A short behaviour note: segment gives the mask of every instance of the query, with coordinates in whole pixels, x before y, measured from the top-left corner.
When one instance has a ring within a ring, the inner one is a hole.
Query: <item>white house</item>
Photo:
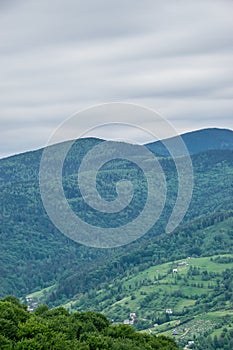
[[[166,313],[168,314],[172,314],[173,313],[172,309],[166,309]]]

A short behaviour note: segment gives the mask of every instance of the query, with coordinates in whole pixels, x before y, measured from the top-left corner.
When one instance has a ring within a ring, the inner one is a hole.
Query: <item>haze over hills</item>
[[[199,316],[204,307],[208,312],[232,310],[232,280],[228,273],[229,280],[225,291],[226,269],[232,269],[232,260],[228,259],[225,265],[218,265],[219,275],[213,275],[211,269],[207,271],[209,278],[207,284],[200,278],[194,283],[199,284],[194,295],[188,299],[188,292],[180,297],[176,292],[181,288],[181,284],[190,283],[187,269],[180,280],[171,280],[168,270],[182,259],[189,257],[200,259],[207,257],[216,259],[219,254],[224,261],[226,254],[232,254],[233,240],[232,220],[233,206],[233,131],[221,129],[207,129],[181,135],[191,154],[194,171],[194,190],[189,209],[182,223],[171,235],[164,234],[166,223],[176,200],[178,185],[174,161],[164,152],[160,142],[147,145],[153,152],[160,155],[160,163],[167,180],[168,193],[164,210],[159,220],[145,236],[129,245],[107,250],[86,247],[70,240],[55,228],[48,217],[41,200],[39,186],[39,168],[42,150],[33,151],[0,160],[0,198],[1,202],[0,252],[0,295],[14,294],[22,297],[37,290],[41,302],[45,302],[52,306],[65,304],[74,309],[83,310],[89,308],[103,311],[110,317],[120,321],[128,317],[128,313],[136,308],[141,321],[138,324],[139,330],[150,326],[160,318],[163,325],[164,309],[174,307],[176,311],[173,320]],[[111,199],[116,197],[114,183],[122,178],[131,180],[135,187],[135,194],[131,205],[118,216],[100,215],[86,205],[77,186],[77,170],[85,154],[102,140],[91,138],[76,140],[68,155],[63,170],[63,187],[70,206],[82,218],[102,227],[116,226],[134,218],[143,207],[146,197],[143,174],[131,164],[122,160],[111,162],[101,169],[97,178],[97,187],[104,198]],[[163,285],[173,289],[174,295],[169,296],[166,302],[158,285]],[[218,282],[222,287],[222,294],[226,293],[226,302],[220,302],[215,290]],[[155,265],[164,272],[164,282],[157,279],[156,271],[150,272]],[[156,315],[151,315],[155,307],[153,299],[158,296],[162,304],[161,308],[156,309]],[[203,296],[210,293],[217,304],[213,305]],[[190,306],[201,305],[199,309]],[[142,318],[146,318],[148,322],[143,323]],[[60,149],[55,144],[54,149]],[[146,282],[148,272],[150,276]],[[136,280],[142,285],[137,285]]]

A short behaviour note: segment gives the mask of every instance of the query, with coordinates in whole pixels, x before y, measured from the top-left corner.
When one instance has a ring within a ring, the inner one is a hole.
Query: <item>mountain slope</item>
[[[188,150],[191,155],[210,150],[233,150],[233,131],[226,129],[211,128],[209,129],[204,129],[191,132],[181,135],[181,139],[182,138]],[[146,145],[151,151],[159,155],[168,156],[169,152],[161,141],[150,143]],[[166,140],[166,145],[173,145],[176,138],[171,138]]]
[[[75,296],[86,295],[87,304],[82,300],[80,304],[82,308],[97,306],[94,299],[92,305],[92,294],[89,295],[89,291],[100,289],[109,290],[109,285],[113,285],[113,291],[111,295],[115,299],[119,297],[118,288],[121,284],[124,276],[135,275],[151,266],[157,265],[163,262],[185,258],[188,256],[198,257],[203,256],[210,256],[218,254],[231,253],[233,247],[232,222],[233,212],[226,212],[224,213],[215,214],[194,221],[183,226],[171,235],[164,234],[158,237],[150,238],[149,242],[145,239],[130,245],[131,249],[127,251],[124,249],[116,251],[109,260],[87,266],[84,271],[79,271],[74,268],[69,270],[67,274],[62,277],[54,287],[51,292],[46,294],[46,298],[43,300],[52,305],[58,305],[65,300],[73,298]],[[111,303],[111,301],[104,295],[107,303]]]
[[[0,160],[0,198],[1,202],[0,252],[0,295],[12,294],[21,295],[58,283],[58,289],[50,299],[50,303],[58,302],[88,288],[96,283],[101,275],[95,275],[97,269],[107,263],[114,263],[119,256],[123,257],[135,252],[140,262],[145,259],[146,249],[140,250],[141,246],[146,247],[149,241],[156,239],[158,235],[163,234],[166,221],[176,200],[177,188],[177,177],[174,162],[168,158],[161,158],[160,162],[166,175],[168,188],[168,196],[165,209],[159,221],[145,237],[127,246],[109,250],[95,249],[82,246],[68,239],[53,226],[44,210],[40,196],[38,175],[39,171],[39,164],[42,150],[40,150]],[[192,156],[195,179],[193,197],[189,210],[184,220],[187,224],[191,220],[202,216],[201,220],[206,220],[213,215],[226,215],[232,208],[233,151],[222,150],[205,152]],[[83,156],[95,145],[102,140],[89,138],[78,140],[68,155],[64,169],[64,190],[73,209],[85,216],[87,212],[85,205],[81,200],[80,194],[76,188],[76,173]],[[122,161],[115,164],[109,165],[100,171],[98,182],[102,187],[102,194],[105,195],[108,190],[112,191],[115,179],[124,178],[135,179],[136,190],[139,194],[130,210],[122,215],[122,221],[129,215],[136,215],[142,205],[143,198],[140,186],[143,181],[138,179],[138,170]],[[92,211],[88,211],[89,218],[100,221],[103,226],[109,224],[109,218],[98,216]],[[194,246],[193,254],[198,254],[198,247]],[[102,275],[107,280],[112,277],[109,269],[109,276]],[[69,285],[69,290],[64,290],[65,285]],[[110,222],[114,224],[115,219],[113,216]],[[131,264],[135,263],[134,257]],[[81,275],[76,271],[82,271]]]
[[[137,315],[142,321],[145,317],[152,324],[157,321],[154,314],[165,316],[165,309],[172,308],[177,317],[187,316],[187,310],[183,313],[183,309],[189,306],[199,305],[204,293],[210,294],[218,284],[217,280],[222,272],[228,269],[233,269],[232,243],[233,233],[233,212],[231,217],[209,226],[205,227],[203,221],[201,229],[196,229],[190,225],[178,231],[171,237],[162,236],[147,246],[142,247],[145,253],[141,261],[137,263],[137,257],[143,254],[134,254],[134,264],[132,264],[133,254],[118,258],[119,267],[119,271],[114,278],[110,279],[106,289],[106,281],[86,289],[86,293],[78,294],[73,300],[70,307],[81,310],[91,308],[105,313],[119,322],[128,317],[129,310],[137,310]],[[223,303],[208,306],[209,311],[223,308]],[[197,308],[189,310],[189,315],[197,314]],[[228,306],[233,307],[232,303],[227,300]],[[199,255],[195,254],[197,248],[199,248]],[[199,242],[195,247],[195,241]],[[207,269],[209,274],[204,273]],[[217,256],[222,256],[218,260]]]
[[[190,152],[204,151],[191,156],[194,170],[194,185],[192,199],[187,213],[182,222],[172,234],[165,234],[165,226],[175,204],[178,190],[178,179],[174,161],[166,155],[158,157],[167,182],[167,198],[161,217],[146,235],[128,245],[108,250],[86,247],[72,241],[65,236],[54,227],[44,209],[39,190],[39,167],[42,150],[31,152],[0,160],[0,220],[0,295],[13,294],[21,296],[34,292],[33,297],[52,306],[64,304],[73,311],[90,309],[99,310],[118,321],[129,318],[129,312],[136,312],[138,321],[135,325],[139,330],[150,327],[150,331],[158,333],[167,332],[170,336],[176,326],[181,346],[196,334],[203,342],[203,334],[193,331],[206,325],[206,336],[214,333],[214,327],[220,332],[223,326],[233,321],[228,316],[232,309],[233,227],[233,153],[228,136],[224,145],[222,140],[223,131],[210,130],[208,136],[209,141],[204,144],[205,131],[182,136],[189,142]],[[146,201],[145,180],[141,171],[130,162],[120,159],[109,162],[101,168],[96,179],[98,189],[102,197],[108,200],[116,198],[115,183],[122,179],[130,180],[134,186],[134,196],[129,206],[118,215],[101,215],[87,206],[77,185],[77,171],[86,153],[103,140],[91,138],[76,141],[68,154],[63,166],[63,187],[68,203],[81,218],[101,227],[117,226],[137,216]],[[177,265],[191,256],[190,265],[183,265],[184,269],[174,276],[172,270],[177,269]],[[54,145],[55,156],[62,145]],[[173,314],[166,313],[166,309],[173,309]],[[227,338],[231,331],[230,325],[226,332]],[[131,146],[137,151],[141,146]],[[220,149],[205,150],[213,147],[219,147]],[[160,325],[154,330],[154,322]]]
[[[136,313],[134,325],[137,329],[148,329],[149,333],[164,334],[171,337],[175,331],[178,344],[183,346],[193,339],[199,345],[198,349],[202,349],[203,339],[203,334],[214,336],[216,330],[220,331],[233,322],[233,254],[233,212],[221,212],[194,221],[183,226],[171,235],[162,235],[156,238],[145,241],[136,247],[131,245],[131,249],[127,253],[123,251],[114,256],[114,260],[102,261],[102,265],[95,265],[87,274],[77,270],[67,276],[49,289],[34,293],[30,295],[34,302],[49,302],[52,306],[63,304],[70,312],[86,310],[100,311],[116,322],[133,322],[129,315]],[[73,295],[71,299],[63,296]],[[233,332],[230,325],[229,332]],[[226,338],[225,343],[230,344]]]

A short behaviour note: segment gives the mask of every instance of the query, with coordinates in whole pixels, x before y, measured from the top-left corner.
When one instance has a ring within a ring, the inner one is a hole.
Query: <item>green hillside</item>
[[[127,255],[134,251],[138,254],[150,242],[156,240],[163,233],[168,218],[175,203],[177,192],[177,178],[174,162],[168,158],[161,158],[160,162],[167,179],[168,194],[165,208],[160,219],[148,233],[141,239],[126,246],[109,250],[91,248],[82,246],[70,240],[58,231],[53,225],[44,210],[39,191],[38,175],[41,150],[1,160],[0,165],[1,190],[0,194],[1,212],[0,243],[1,254],[0,295],[14,294],[20,296],[49,286],[60,281],[58,292],[52,299],[68,298],[96,283],[92,276],[98,276],[95,271],[102,267],[103,263],[115,261],[116,257]],[[114,182],[123,178],[132,180],[135,187],[135,195],[131,205],[116,218],[113,213],[110,217],[103,215],[98,215],[93,209],[87,208],[76,186],[76,170],[84,154],[100,140],[92,139],[82,139],[76,143],[67,158],[64,168],[64,190],[71,206],[81,217],[101,226],[122,224],[128,219],[132,220],[142,208],[146,197],[144,176],[133,166],[124,161],[111,162],[102,169],[97,179],[97,183],[103,196],[109,195],[113,199],[115,195]],[[218,215],[223,216],[232,208],[233,151],[210,151],[192,156],[194,168],[194,189],[191,205],[183,221],[187,223],[199,217],[201,222],[207,220],[209,215]],[[199,254],[200,249],[196,243],[189,254]],[[65,280],[64,289],[69,279],[69,291],[64,291],[62,285]],[[78,271],[82,272],[77,276],[78,284],[75,280]],[[111,275],[107,277],[103,276],[106,281]],[[143,256],[139,260],[145,260]],[[133,256],[132,265],[135,260]]]
[[[109,255],[105,261],[101,260],[97,262],[95,266],[92,264],[83,271],[77,270],[75,267],[71,269],[58,281],[56,289],[48,296],[46,301],[53,305],[57,305],[65,300],[73,297],[74,295],[87,292],[98,284],[105,283],[107,287],[111,280],[118,277],[122,279],[125,274],[130,273],[135,274],[150,266],[173,260],[190,256],[194,257],[218,254],[231,253],[233,244],[232,235],[232,212],[224,212],[226,213],[215,214],[192,222],[184,226],[171,235],[164,234],[157,237],[151,238],[149,242],[145,239],[130,246],[127,252],[124,250],[116,250],[114,255]],[[231,217],[225,220],[225,215]]]
[[[130,274],[126,277],[114,280],[108,287],[104,286],[100,289],[93,289],[81,297],[70,305],[71,308],[84,309],[91,308],[103,312],[110,317],[118,321],[122,321],[128,318],[130,312],[136,312],[139,319],[142,323],[139,327],[144,329],[143,320],[153,326],[153,323],[163,323],[166,319],[166,309],[172,309],[173,313],[171,319],[176,319],[185,316],[192,316],[203,311],[203,307],[206,311],[222,309],[233,308],[233,293],[230,299],[228,295],[220,304],[214,301],[219,295],[220,285],[233,272],[233,255],[219,255],[210,257],[196,258],[189,257],[185,259],[153,266],[135,274]],[[222,298],[224,294],[224,287],[221,286]],[[183,263],[185,265],[178,266]]]
[[[166,178],[167,186],[167,195],[165,207],[159,220],[143,237],[125,246],[111,249],[99,249],[83,246],[69,239],[55,228],[48,217],[42,203],[39,187],[39,167],[42,150],[31,152],[0,160],[0,219],[0,297],[12,294],[22,298],[29,294],[35,302],[45,303],[52,307],[63,305],[72,312],[89,310],[102,312],[115,322],[132,322],[129,313],[136,313],[135,327],[139,330],[159,334],[164,332],[169,335],[177,328],[175,336],[182,346],[195,338],[195,347],[201,349],[200,341],[204,342],[209,337],[209,345],[213,340],[221,346],[223,338],[229,347],[229,339],[231,332],[232,287],[233,216],[233,150],[207,150],[192,156],[194,175],[194,185],[192,199],[188,210],[182,222],[172,234],[165,234],[165,227],[176,201],[178,186],[178,180],[174,161],[168,157],[158,157]],[[138,167],[122,159],[110,161],[101,168],[97,177],[97,188],[102,197],[109,201],[116,198],[116,182],[122,179],[130,180],[134,187],[134,196],[129,206],[118,214],[101,214],[86,204],[77,185],[77,171],[84,156],[91,148],[103,140],[89,138],[77,140],[69,152],[63,168],[63,188],[70,206],[79,216],[89,223],[103,227],[117,227],[135,218],[142,209],[146,200],[146,179]],[[55,159],[62,145],[55,145]],[[185,262],[184,266],[177,267],[179,262]],[[132,149],[137,150],[139,146],[131,145]],[[186,323],[188,327],[177,327]],[[206,327],[199,326],[206,322]]]
[[[29,295],[33,300],[42,303],[52,300],[56,300],[57,305],[62,304],[62,300],[58,301],[61,293],[65,301],[62,305],[71,312],[87,310],[102,312],[117,323],[133,323],[130,314],[136,314],[134,325],[136,329],[155,334],[163,334],[175,338],[182,347],[190,341],[195,341],[197,349],[202,349],[201,345],[197,348],[199,342],[208,336],[213,340],[228,324],[229,332],[232,328],[233,316],[233,254],[232,256],[233,220],[232,213],[228,213],[229,218],[221,220],[217,215],[210,217],[208,223],[203,220],[202,225],[198,220],[178,231],[174,234],[173,239],[167,235],[159,237],[157,241],[141,247],[141,250],[134,251],[102,266],[96,273],[92,272],[91,279],[95,281],[95,285],[89,285],[90,279],[86,279],[87,290],[80,291],[69,300],[64,298],[65,286],[69,289],[80,274],[74,275],[48,289]],[[188,255],[198,242],[201,258],[194,254]],[[101,275],[106,280],[101,282]],[[180,244],[185,241],[185,246]],[[201,224],[202,228],[197,229]]]

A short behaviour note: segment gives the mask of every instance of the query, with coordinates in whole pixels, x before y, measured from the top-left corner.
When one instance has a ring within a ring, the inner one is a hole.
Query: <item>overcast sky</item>
[[[0,126],[1,130],[0,147],[0,157],[44,146],[53,130],[70,115],[81,109],[104,102],[132,102],[155,109],[173,124],[179,133],[206,127],[221,127],[233,129],[233,100],[233,1],[221,0],[172,0],[139,0],[84,0],[0,0]],[[109,129],[106,138],[112,133]]]

